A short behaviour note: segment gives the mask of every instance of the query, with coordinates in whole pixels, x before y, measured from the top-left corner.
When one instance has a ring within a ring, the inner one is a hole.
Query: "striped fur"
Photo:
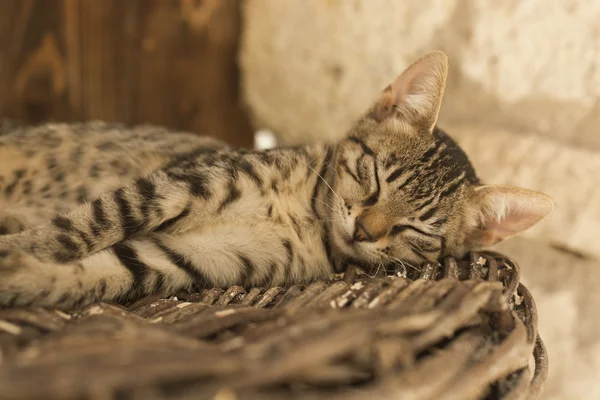
[[[98,301],[131,301],[150,294],[168,294],[195,287],[240,285],[265,286],[310,282],[352,263],[368,270],[401,262],[415,263],[463,253],[472,245],[486,245],[485,240],[497,238],[505,225],[494,225],[494,231],[484,229],[487,218],[502,212],[488,200],[495,190],[478,191],[481,186],[466,155],[446,134],[434,127],[445,80],[445,60],[437,54],[413,66],[382,94],[377,103],[356,123],[346,139],[331,145],[313,145],[257,151],[231,149],[216,140],[154,127],[127,128],[100,123],[47,125],[13,130],[0,136],[0,235],[0,292],[0,306],[40,305],[71,309]],[[410,92],[415,79],[419,93]]]

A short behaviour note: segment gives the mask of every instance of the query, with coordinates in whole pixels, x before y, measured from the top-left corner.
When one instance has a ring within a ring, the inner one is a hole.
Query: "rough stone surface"
[[[244,14],[245,28],[241,56],[245,99],[258,125],[278,131],[285,142],[338,137],[388,83],[411,62],[432,49],[444,49],[450,56],[451,68],[445,104],[442,110],[442,122],[478,122],[528,130],[569,143],[600,148],[600,25],[600,3],[594,0],[509,0],[501,2],[469,0],[428,0],[405,2],[390,0],[247,0]]]
[[[425,0],[417,2],[392,1],[288,0],[248,0],[245,7],[241,57],[244,95],[258,127],[265,127],[281,133],[279,140],[289,143],[337,137],[346,130],[354,119],[363,112],[379,92],[434,39],[437,30],[446,23],[453,10],[453,2],[445,0]]]
[[[472,24],[472,39],[462,55],[461,65],[465,76],[480,83],[484,89],[508,102],[524,101],[532,94],[549,97],[558,101],[576,101],[588,106],[594,103],[600,93],[600,70],[598,66],[598,56],[600,49],[599,25],[600,13],[600,4],[597,0],[557,1],[527,1],[512,0],[501,3],[481,1],[473,3],[471,16]]]

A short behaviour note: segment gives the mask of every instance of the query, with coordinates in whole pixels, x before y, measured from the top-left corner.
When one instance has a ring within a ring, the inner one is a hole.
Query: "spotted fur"
[[[33,128],[16,128],[0,136],[0,234],[0,304],[4,306],[37,305],[71,309],[97,301],[131,301],[150,294],[170,294],[180,289],[238,284],[249,286],[290,285],[326,277],[350,263],[369,269],[401,262],[412,263],[463,254],[466,250],[493,243],[533,225],[549,212],[552,202],[543,195],[521,189],[481,185],[466,155],[452,139],[435,127],[446,76],[446,56],[434,52],[411,66],[397,79],[339,143],[259,150],[232,149],[213,139],[146,126],[131,128],[101,123],[45,125]]]

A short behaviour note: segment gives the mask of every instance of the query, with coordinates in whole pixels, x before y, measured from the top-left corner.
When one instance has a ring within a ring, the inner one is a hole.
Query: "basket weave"
[[[169,299],[149,299],[124,307],[99,303],[71,315],[54,310],[36,309],[0,309],[0,398],[5,399],[278,399],[355,399],[378,398],[420,399],[514,399],[537,398],[547,374],[547,354],[537,331],[536,305],[525,287],[519,284],[518,264],[498,253],[483,252],[459,262],[448,258],[444,266],[426,265],[419,271],[408,271],[408,279],[397,275],[376,278],[350,272],[326,282],[315,282],[306,287],[252,289],[246,292],[242,287],[201,290],[196,293],[181,293]]]

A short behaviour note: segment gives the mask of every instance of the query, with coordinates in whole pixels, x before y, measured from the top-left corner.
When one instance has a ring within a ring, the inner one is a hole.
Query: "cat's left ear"
[[[377,102],[372,115],[377,121],[381,122],[389,118],[399,118],[407,121],[411,124],[432,131],[437,121],[442,101],[448,70],[448,59],[445,53],[436,51],[426,55],[411,65],[390,85],[384,90]]]
[[[553,211],[554,204],[551,198],[541,193],[516,187],[497,185],[479,186],[475,191],[475,197],[471,206],[478,221],[478,225],[467,234],[465,245],[470,248],[478,248],[492,245],[532,227]]]

